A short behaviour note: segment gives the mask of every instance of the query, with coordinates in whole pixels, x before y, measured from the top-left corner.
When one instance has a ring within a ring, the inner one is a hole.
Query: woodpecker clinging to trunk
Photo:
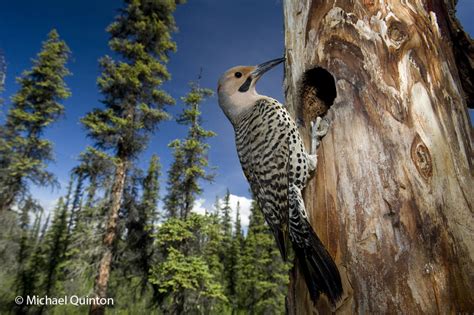
[[[324,293],[333,305],[338,301],[342,293],[341,279],[336,265],[312,228],[308,220],[301,192],[310,176],[310,172],[315,170],[317,161],[316,150],[320,138],[326,134],[328,126],[319,117],[312,126],[312,141],[311,154],[307,153],[294,121],[283,105],[270,97],[259,95],[254,88],[261,75],[284,60],[282,57],[256,66],[239,66],[231,68],[219,79],[218,86],[219,105],[234,127],[237,151],[245,175],[250,184],[253,193],[274,235],[282,256],[286,261],[288,237],[292,245],[300,268],[304,276],[312,300],[316,302],[320,293]]]

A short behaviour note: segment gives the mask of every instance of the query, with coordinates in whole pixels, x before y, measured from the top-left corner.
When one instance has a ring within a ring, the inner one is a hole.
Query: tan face
[[[263,98],[255,91],[255,85],[259,78],[266,72],[277,65],[281,63],[286,59],[283,58],[279,58],[265,62],[257,66],[237,66],[227,70],[218,82],[218,96],[219,104],[222,109],[231,122],[234,124],[238,121],[240,115],[254,105],[258,99]]]
[[[234,123],[236,118],[246,109],[252,106],[258,97],[258,95],[255,90],[255,84],[257,79],[253,75],[254,70],[258,67],[254,66],[236,66],[226,71],[223,76],[218,80],[218,89],[217,87],[219,104],[222,109],[231,122]]]
[[[256,68],[255,66],[236,66],[226,71],[223,76],[219,79],[218,86],[218,93],[224,92],[227,95],[231,95],[239,91],[239,90],[250,77],[252,81],[251,74]],[[240,91],[241,93],[245,91]]]

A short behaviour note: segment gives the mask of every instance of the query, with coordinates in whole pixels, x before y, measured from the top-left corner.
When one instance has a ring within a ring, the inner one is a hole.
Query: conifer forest
[[[127,1],[110,8],[110,12],[118,12],[107,28],[109,52],[98,60],[100,71],[97,81],[101,105],[88,111],[79,121],[90,143],[76,158],[77,164],[68,171],[69,178],[62,194],[51,209],[45,209],[35,197],[34,186],[54,187],[59,185],[57,176],[47,168],[54,160],[55,144],[45,136],[45,131],[63,118],[68,111],[64,104],[67,99],[83,91],[72,91],[66,82],[71,73],[68,66],[74,53],[62,37],[60,29],[52,29],[45,36],[30,64],[17,78],[17,90],[11,98],[2,100],[3,119],[0,135],[0,314],[101,314],[106,309],[109,314],[230,314],[235,313],[278,314],[283,312],[288,279],[289,264],[282,261],[261,212],[255,202],[251,203],[248,227],[241,224],[239,204],[230,205],[231,183],[223,195],[215,196],[215,203],[200,213],[192,210],[203,191],[202,182],[211,182],[218,170],[208,163],[209,138],[216,137],[216,132],[203,128],[201,107],[204,100],[213,96],[213,90],[202,86],[197,73],[191,73],[186,93],[176,100],[161,86],[172,77],[166,65],[178,47],[172,37],[178,29],[173,16],[176,7],[187,4],[168,0],[146,1]],[[187,134],[167,144],[173,160],[168,169],[162,169],[159,155],[153,154],[144,168],[139,166],[141,154],[148,148],[150,137],[159,136],[158,126],[164,121],[175,121]],[[8,60],[1,53],[0,66],[2,87],[9,73]],[[65,296],[71,300],[63,306],[60,301],[38,302],[43,297],[58,299]],[[179,106],[178,115],[171,116],[167,110],[172,105]],[[90,303],[85,298],[102,298],[107,303]],[[27,303],[26,297],[39,299],[34,303]],[[23,297],[23,303],[18,303],[15,297]]]
[[[474,312],[474,296],[466,291],[473,274],[449,272],[457,253],[460,257],[459,270],[472,270],[466,253],[473,248],[472,227],[460,228],[459,237],[449,221],[423,211],[415,223],[396,218],[407,203],[419,210],[429,203],[403,202],[409,193],[430,198],[452,186],[435,180],[437,156],[422,163],[420,177],[428,162],[435,164],[426,178],[398,189],[373,209],[388,207],[391,212],[369,220],[376,193],[370,195],[369,188],[377,182],[371,168],[363,170],[372,153],[357,160],[375,141],[357,139],[373,132],[342,129],[325,138],[317,157],[324,173],[318,173],[302,195],[312,224],[341,275],[343,294],[335,304],[315,304],[295,262],[296,249],[289,248],[288,259],[284,260],[265,216],[250,189],[238,160],[232,127],[219,108],[216,89],[220,74],[235,65],[252,65],[286,55],[286,61],[270,81],[262,80],[262,90],[284,103],[285,96],[290,114],[304,112],[298,125],[306,142],[309,138],[308,107],[297,105],[301,93],[293,87],[313,81],[296,77],[313,62],[323,66],[327,81],[341,80],[334,87],[334,108],[328,116],[333,127],[370,122],[381,136],[387,116],[397,129],[406,118],[403,113],[375,114],[390,107],[374,94],[351,100],[368,89],[357,75],[347,74],[368,57],[344,36],[376,41],[363,22],[376,29],[375,17],[356,22],[341,10],[366,9],[381,1],[337,1],[341,8],[336,12],[321,1],[278,0],[234,1],[239,11],[211,11],[217,2],[205,0],[114,0],[79,6],[48,0],[41,4],[52,8],[36,16],[33,9],[23,16],[18,5],[0,4],[0,33],[10,35],[0,39],[0,314],[293,314],[369,314],[396,313],[406,305],[416,305],[405,314],[430,313],[435,299],[416,287],[428,282],[439,302],[458,299],[460,308],[438,306],[438,314]],[[411,55],[419,43],[402,43],[411,31],[391,21],[398,28],[384,32],[386,41],[397,34],[399,42],[382,51],[388,55],[373,68],[360,65],[362,81],[370,77],[375,82],[390,77],[392,69],[418,79],[428,72],[424,70],[425,54]],[[453,153],[453,161],[472,154],[472,116],[472,93],[457,103],[452,91],[473,88],[473,41],[468,37],[458,41],[470,50],[470,67],[457,65],[461,74],[443,82],[464,82],[440,97],[428,78],[433,95],[463,106],[451,111],[460,117],[439,132],[458,135],[465,140],[451,140],[468,154]],[[395,280],[380,280],[365,261],[379,262],[379,273],[390,274],[390,265],[374,257],[385,250],[399,263],[419,266],[415,258],[405,258],[412,254],[425,253],[427,247],[415,251],[415,245],[438,241],[430,250],[432,260],[419,263],[432,269],[417,272],[408,289]],[[193,59],[193,53],[215,46],[222,59],[215,74],[207,65]],[[472,206],[472,196],[462,190],[466,203],[455,202],[460,194],[436,199],[428,209],[451,209],[450,205]],[[408,50],[407,57],[374,80],[372,69],[393,62],[398,48]],[[367,152],[405,151],[393,140]],[[472,183],[472,155],[468,168],[456,167],[456,174],[471,174],[457,183]],[[185,33],[197,21],[207,26],[199,37]],[[442,70],[467,56],[458,51],[447,57]],[[304,51],[298,29],[308,27],[304,46],[318,51],[311,56]],[[1,30],[27,22],[18,32],[36,34],[24,39],[16,38],[16,29]],[[384,193],[399,183],[381,174]],[[404,288],[391,290],[390,302],[383,304],[389,282]],[[388,228],[397,247],[397,254],[383,235]],[[380,157],[378,172],[392,171],[387,162]],[[423,129],[441,110],[430,116],[420,114]],[[218,25],[226,12],[232,31]],[[339,186],[358,176],[362,178],[355,187]],[[82,18],[62,16],[63,5]],[[392,86],[389,79],[386,92],[402,102]],[[400,167],[407,177],[417,175],[417,169]],[[401,15],[421,11],[421,5],[413,5]],[[415,162],[426,156],[425,152],[411,151]],[[19,44],[29,48],[29,56],[15,51]],[[420,132],[418,148],[432,134]],[[413,126],[409,124],[394,138],[401,139]],[[87,17],[101,15],[104,22],[87,21]],[[82,30],[82,37],[74,38],[70,29]],[[419,97],[419,83],[408,96]],[[470,0],[458,0],[463,3],[474,13]],[[343,116],[347,108],[361,114]],[[195,19],[188,18],[204,10],[207,14]],[[373,111],[360,108],[374,101]],[[407,231],[424,239],[410,240]],[[337,37],[324,32],[334,26]],[[316,38],[328,45],[319,50]],[[367,210],[356,202],[367,199]],[[431,27],[438,22],[433,19],[422,27]],[[380,43],[365,46],[379,51]],[[182,51],[187,61],[176,61]],[[449,3],[457,1],[429,0],[434,3]],[[425,183],[434,187],[425,194]],[[325,19],[313,12],[327,12]],[[427,232],[431,223],[438,227]],[[430,271],[434,280],[426,280]],[[427,66],[434,73],[442,73]]]

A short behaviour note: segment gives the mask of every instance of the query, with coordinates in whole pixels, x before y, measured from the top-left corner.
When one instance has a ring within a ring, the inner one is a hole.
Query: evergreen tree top
[[[33,65],[31,69],[23,72],[22,76],[16,79],[20,85],[20,89],[12,98],[13,105],[8,114],[7,121],[8,128],[24,131],[40,133],[43,128],[59,118],[64,113],[64,107],[59,101],[68,98],[71,94],[63,78],[71,73],[65,66],[70,55],[70,50],[66,43],[60,39],[58,32],[53,29],[48,35],[47,40],[43,42],[42,49],[38,54],[36,59],[33,59]]]
[[[161,167],[160,163],[159,158],[155,153],[151,159],[148,167],[147,174],[143,180],[143,188],[142,207],[154,213],[156,211],[156,207],[158,202],[159,194],[158,196],[159,188],[159,183],[158,179],[160,175],[161,171]]]
[[[167,0],[126,0],[127,8],[120,10],[120,16],[109,26],[107,30],[111,35],[111,39],[109,43],[111,49],[122,54],[123,57],[131,61],[148,59],[150,56],[155,57],[164,62],[168,62],[168,51],[176,51],[176,45],[171,39],[171,32],[177,31],[174,18],[172,14],[176,10],[176,5],[175,1]],[[165,68],[164,73],[167,73]]]
[[[173,150],[174,161],[168,172],[168,192],[165,198],[165,207],[170,217],[174,217],[178,216],[184,218],[188,215],[194,205],[195,197],[201,193],[202,189],[199,183],[200,179],[210,181],[213,179],[213,174],[207,171],[208,166],[207,153],[209,146],[204,140],[217,134],[209,130],[205,130],[201,125],[201,114],[199,107],[204,100],[213,94],[212,90],[198,87],[198,83],[190,83],[190,91],[182,99],[185,107],[177,120],[178,123],[189,126],[187,135],[185,139],[172,141],[169,145]]]
[[[54,175],[46,170],[47,162],[53,160],[52,142],[41,138],[45,128],[61,117],[64,111],[64,106],[60,103],[71,94],[64,80],[65,76],[70,74],[66,66],[70,54],[70,50],[65,42],[59,38],[57,31],[53,30],[48,35],[47,40],[43,42],[41,51],[37,55],[30,70],[24,72],[17,80],[20,85],[18,92],[12,98],[12,103],[7,115],[5,125],[0,128],[0,211],[10,208],[17,200],[20,195],[25,196],[28,189],[27,180],[40,185],[55,184]]]
[[[103,57],[100,61],[102,73],[98,80],[98,86],[104,97],[102,101],[105,105],[106,109],[95,109],[80,120],[88,130],[88,135],[95,140],[97,146],[102,149],[113,150],[118,157],[125,158],[134,158],[146,147],[150,133],[155,131],[159,122],[168,118],[168,114],[163,110],[165,106],[174,104],[174,99],[158,87],[171,78],[165,64],[168,60],[168,53],[176,51],[176,45],[171,39],[171,33],[176,30],[173,15],[176,6],[174,1],[162,0],[135,0],[126,2],[126,6],[107,29],[111,36],[109,43],[111,50],[116,53],[116,60],[109,56]]]
[[[240,212],[240,202],[238,202],[237,205],[236,213],[236,217],[234,227],[234,237],[240,241],[244,240],[243,239],[243,235],[241,223]]]
[[[230,205],[230,193],[229,189],[227,189],[226,194],[223,199],[223,204],[221,208],[222,216],[222,227],[224,235],[229,239],[231,238],[232,234],[232,220],[231,215],[232,209]]]

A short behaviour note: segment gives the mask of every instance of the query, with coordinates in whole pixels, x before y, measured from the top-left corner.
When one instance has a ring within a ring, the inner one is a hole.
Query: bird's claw
[[[320,138],[324,137],[327,133],[329,129],[329,121],[326,119],[319,117],[317,117],[316,124],[316,135]]]
[[[322,118],[318,116],[316,120],[311,122],[311,140],[312,138],[311,154],[315,154],[316,153],[316,149],[318,148],[320,144],[320,140],[326,135],[329,129],[329,122],[325,119]]]

